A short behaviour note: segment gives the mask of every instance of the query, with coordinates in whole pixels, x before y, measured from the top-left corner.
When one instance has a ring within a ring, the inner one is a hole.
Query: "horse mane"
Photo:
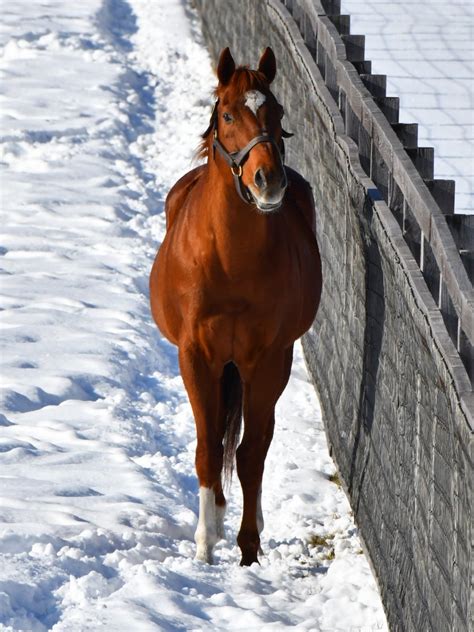
[[[246,92],[250,90],[257,90],[263,92],[268,92],[268,81],[263,73],[256,70],[252,70],[247,66],[239,66],[235,70],[231,80],[232,96],[231,101],[236,100]],[[207,158],[209,154],[214,125],[210,126],[202,135],[202,139],[196,151],[196,159],[201,160]],[[219,85],[213,92],[215,99],[219,98]]]

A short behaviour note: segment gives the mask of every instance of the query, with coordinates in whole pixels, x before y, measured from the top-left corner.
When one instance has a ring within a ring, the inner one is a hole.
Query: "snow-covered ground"
[[[240,569],[235,540],[242,505],[238,485],[232,489],[226,526],[229,540],[217,546],[215,567],[193,561],[198,502],[194,463],[195,438],[192,414],[178,372],[176,350],[161,338],[149,316],[147,282],[152,259],[164,232],[163,201],[171,184],[188,169],[200,133],[207,125],[213,79],[209,57],[200,40],[198,23],[181,0],[44,0],[40,2],[3,0],[0,40],[1,158],[2,220],[0,260],[2,390],[0,424],[0,629],[41,631],[262,630],[387,630],[378,590],[361,547],[345,495],[330,477],[336,471],[328,453],[317,401],[298,349],[290,385],[278,406],[277,429],[265,471],[263,505],[266,519],[261,566]]]
[[[351,33],[366,35],[366,59],[372,60],[372,73],[387,74],[387,96],[400,96],[400,122],[419,124],[419,145],[435,147],[435,178],[456,179],[455,212],[474,214],[474,5],[472,0],[342,0],[342,12],[351,14]]]

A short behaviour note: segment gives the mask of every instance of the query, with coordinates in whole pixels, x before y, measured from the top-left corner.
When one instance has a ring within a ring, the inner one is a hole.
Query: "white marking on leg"
[[[256,90],[252,90],[245,93],[245,105],[252,111],[255,116],[257,116],[257,112],[259,108],[266,100],[266,96],[260,92]]]
[[[261,485],[257,497],[257,509],[256,513],[257,523],[257,528],[259,535],[259,537],[262,532],[264,527],[264,523],[262,507],[261,499],[262,497],[262,489]],[[259,549],[259,554],[263,554],[262,548],[260,544]]]
[[[213,490],[205,487],[200,487],[199,494],[199,518],[197,528],[195,534],[195,541],[197,546],[195,559],[212,564],[213,560],[212,552],[214,546],[217,541],[216,524],[216,512],[215,495]]]
[[[216,530],[217,540],[225,539],[224,518],[226,510],[226,504],[222,505],[216,505]]]
[[[257,498],[257,513],[256,511],[257,519],[257,528],[259,535],[260,535],[263,530],[264,526],[264,522],[262,508],[261,500],[262,494],[262,487],[260,487]]]

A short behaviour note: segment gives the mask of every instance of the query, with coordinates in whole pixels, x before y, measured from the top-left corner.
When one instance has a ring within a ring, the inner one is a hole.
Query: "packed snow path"
[[[0,629],[4,630],[65,631],[248,630],[386,630],[386,625],[376,585],[362,551],[344,492],[329,477],[336,471],[327,450],[317,402],[298,349],[291,382],[278,407],[277,429],[266,467],[263,502],[266,522],[261,565],[241,569],[235,541],[242,503],[237,483],[232,489],[226,522],[228,541],[217,545],[215,567],[193,561],[198,502],[194,463],[194,422],[178,371],[176,350],[160,337],[149,315],[147,285],[151,261],[164,232],[163,203],[168,188],[190,165],[199,134],[207,126],[211,88],[215,82],[194,16],[177,0],[101,0],[23,2],[4,0],[0,52],[2,129],[0,146],[2,169],[1,311],[3,372],[0,429]]]

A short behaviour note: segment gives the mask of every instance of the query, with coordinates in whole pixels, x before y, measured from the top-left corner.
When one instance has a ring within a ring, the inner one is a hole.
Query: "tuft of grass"
[[[337,485],[338,487],[342,487],[342,485],[340,477],[338,472],[337,471],[335,472],[329,476],[329,481]]]
[[[324,535],[312,534],[309,540],[309,546],[315,547],[318,546],[328,547],[333,546],[331,542],[334,538],[334,534],[330,534]]]
[[[310,538],[308,543],[309,547],[322,547],[327,550],[318,552],[319,559],[331,561],[335,559],[335,552],[333,542],[335,534],[325,534],[327,535],[312,534]]]
[[[329,546],[328,540],[327,537],[314,534],[310,537],[309,541],[309,545],[313,547],[319,546],[323,546],[325,547]]]
[[[329,561],[331,561],[335,559],[335,552],[334,548],[331,548],[327,555],[326,554],[326,559]]]

